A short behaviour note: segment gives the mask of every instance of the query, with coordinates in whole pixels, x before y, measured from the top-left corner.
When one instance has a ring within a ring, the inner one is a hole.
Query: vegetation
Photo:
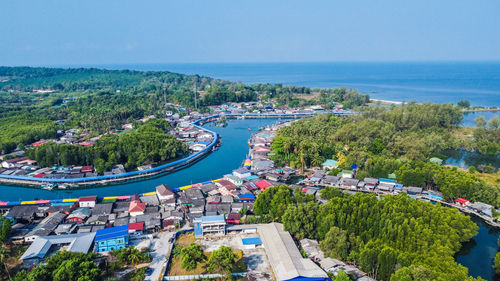
[[[238,257],[233,251],[232,247],[223,246],[223,244],[220,248],[212,252],[208,261],[208,266],[207,268],[209,272],[222,274],[228,279],[232,279],[231,273],[236,266],[236,260]]]
[[[467,269],[455,262],[453,256],[460,248],[462,243],[471,239],[477,232],[477,226],[466,216],[454,209],[412,199],[404,195],[388,195],[379,199],[373,194],[361,194],[351,195],[329,191],[322,191],[321,195],[328,195],[329,203],[320,205],[314,202],[314,198],[308,197],[301,192],[282,185],[267,190],[258,195],[255,204],[255,213],[269,220],[282,222],[286,230],[299,239],[305,238],[318,239],[325,255],[354,263],[371,276],[381,280],[422,280],[414,278],[418,272],[425,272],[433,280],[476,280],[467,276]]]
[[[103,280],[104,275],[104,271],[100,269],[95,261],[97,254],[93,253],[86,254],[62,251],[60,251],[48,259],[46,263],[38,266],[27,272],[23,270],[17,273],[12,279],[14,281],[38,281],[42,280],[51,281],[71,281],[94,280]]]
[[[333,102],[342,102],[346,108],[364,104],[369,100],[368,96],[359,94],[355,91],[343,89],[322,90],[291,86],[263,84],[249,85],[213,79],[196,75],[185,75],[168,72],[90,69],[31,68],[27,67],[0,67],[0,132],[0,153],[9,153],[17,147],[21,148],[40,139],[50,139],[56,137],[57,129],[74,128],[95,136],[121,129],[122,125],[145,116],[154,115],[160,118],[164,117],[167,110],[176,111],[170,104],[178,104],[185,107],[195,108],[195,95],[198,101],[196,105],[198,111],[208,112],[211,105],[217,105],[228,102],[265,101],[273,102],[277,105],[298,106],[317,104],[328,106]],[[314,91],[321,91],[322,99],[300,99],[297,95],[310,95]],[[56,120],[65,120],[64,125],[57,125]]]
[[[476,174],[451,168],[439,166],[428,162],[431,157],[438,156],[444,151],[465,148],[483,153],[500,153],[500,130],[492,128],[461,128],[462,114],[460,109],[449,104],[408,104],[401,107],[387,110],[380,108],[366,109],[360,116],[343,118],[327,114],[300,120],[280,130],[273,141],[271,158],[278,166],[285,165],[305,170],[311,167],[318,167],[328,158],[336,159],[340,169],[350,169],[352,165],[357,165],[356,178],[361,179],[368,177],[386,177],[390,174],[395,173],[399,181],[406,185],[419,186],[441,191],[446,199],[453,199],[463,197],[500,206],[500,185],[484,181]],[[339,171],[331,171],[334,175]],[[473,136],[468,138],[470,132]]]
[[[135,265],[143,263],[147,263],[152,261],[152,255],[145,251],[141,251],[132,246],[120,249],[114,250],[111,252],[112,256],[116,258],[117,260],[118,265],[122,267],[124,266]]]
[[[193,270],[197,267],[198,263],[200,263],[206,260],[206,258],[200,245],[195,243],[191,243],[188,247],[182,248],[180,252],[182,261],[181,263],[181,267],[189,271],[189,270]]]
[[[93,146],[85,146],[65,144],[58,144],[51,142],[44,144],[38,147],[27,150],[28,157],[37,161],[39,165],[44,166],[61,165],[65,166],[70,165],[94,165],[97,172],[102,173],[117,164],[125,164],[126,169],[132,169],[138,166],[150,163],[164,162],[177,157],[188,152],[187,146],[172,136],[166,134],[165,132],[170,126],[168,122],[162,119],[151,119],[143,124],[138,124],[137,130],[128,130],[121,134],[109,134],[102,136]]]

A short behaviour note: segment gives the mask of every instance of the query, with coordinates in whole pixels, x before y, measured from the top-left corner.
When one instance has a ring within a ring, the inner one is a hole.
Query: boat
[[[41,185],[42,189],[48,190],[52,190],[53,188],[57,187],[57,185],[53,183],[45,183],[47,184],[43,184]]]

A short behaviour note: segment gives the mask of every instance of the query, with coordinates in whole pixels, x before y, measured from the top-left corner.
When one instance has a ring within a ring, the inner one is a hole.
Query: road
[[[150,276],[146,276],[145,281],[158,281],[158,279],[163,272],[161,271],[164,270],[163,266],[170,251],[171,247],[171,243],[168,242],[171,237],[176,233],[172,232],[161,232],[153,241],[154,245],[153,245],[151,254],[153,258],[152,263],[151,261],[150,268],[154,270]]]

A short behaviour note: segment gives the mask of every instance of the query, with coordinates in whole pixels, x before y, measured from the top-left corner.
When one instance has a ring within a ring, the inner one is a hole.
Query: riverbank
[[[119,174],[98,176],[93,177],[64,179],[41,178],[0,174],[0,182],[13,185],[17,185],[39,187],[44,184],[67,184],[74,188],[81,186],[85,187],[92,186],[100,186],[110,184],[114,184],[121,181],[135,180],[158,175],[167,172],[173,172],[191,164],[201,159],[213,150],[219,142],[219,138],[217,134],[200,126],[206,123],[211,122],[220,117],[244,119],[249,118],[297,118],[311,116],[317,112],[309,112],[272,113],[260,114],[236,114],[232,113],[224,114],[217,114],[206,116],[195,121],[190,125],[213,136],[212,141],[201,150],[182,159],[152,168],[140,171],[136,171]],[[332,112],[335,114],[352,114],[349,112]]]

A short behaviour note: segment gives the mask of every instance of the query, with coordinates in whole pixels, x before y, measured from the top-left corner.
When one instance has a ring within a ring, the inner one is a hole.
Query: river
[[[222,138],[222,144],[219,149],[199,161],[188,167],[171,174],[165,174],[150,179],[101,187],[73,190],[57,190],[51,191],[39,189],[0,185],[0,201],[11,201],[41,199],[72,198],[88,195],[109,196],[128,195],[153,191],[158,184],[165,184],[176,187],[222,177],[240,166],[248,151],[248,140],[252,134],[258,131],[260,127],[275,123],[279,119],[255,119],[235,120],[229,119],[227,127],[217,127],[212,123],[206,124],[205,127],[220,134]],[[499,231],[493,229],[478,219],[472,218],[480,227],[478,235],[470,242],[465,244],[462,250],[457,255],[457,261],[468,268],[471,275],[476,277],[480,276],[487,280],[500,280],[500,279],[493,279],[494,272],[491,267],[497,248],[496,243]]]

